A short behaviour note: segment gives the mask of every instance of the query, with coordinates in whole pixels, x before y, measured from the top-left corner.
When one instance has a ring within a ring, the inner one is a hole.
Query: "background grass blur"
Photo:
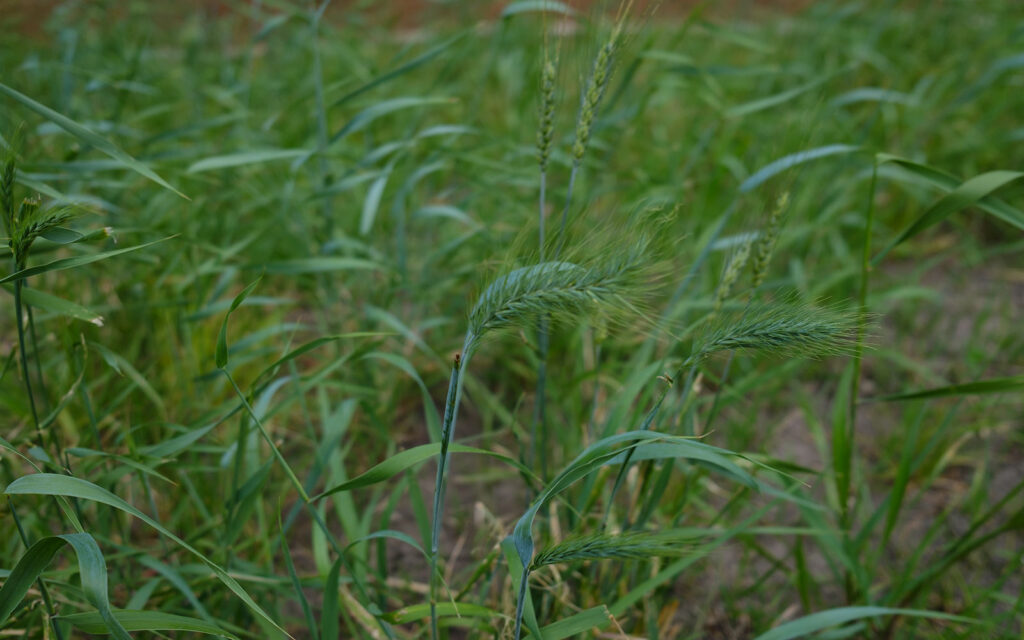
[[[15,602],[2,624],[20,638],[67,637],[107,629],[101,599],[125,628],[283,638],[275,624],[297,637],[427,637],[432,461],[398,459],[387,480],[304,504],[294,482],[314,496],[409,448],[438,441],[448,371],[478,293],[533,249],[538,225],[536,140],[543,61],[556,59],[556,104],[546,220],[555,230],[566,194],[577,111],[596,55],[612,31],[615,8],[521,2],[327,6],[281,0],[207,3],[97,2],[6,4],[0,22],[0,146],[16,150],[16,202],[39,192],[46,207],[73,201],[77,217],[34,242],[25,265],[5,269],[0,309],[0,475],[5,486],[38,471],[80,479],[131,503],[162,530],[65,482],[10,493],[0,524],[0,569],[10,572],[36,541],[76,531],[90,536],[104,556],[90,567],[67,551]],[[457,443],[485,449],[524,464],[455,455],[441,547],[441,633],[456,637],[510,637],[518,585],[500,544],[535,496],[589,444],[638,426],[705,325],[731,256],[764,227],[781,194],[789,194],[777,245],[762,287],[736,286],[721,312],[743,314],[748,300],[864,309],[872,314],[864,357],[721,356],[702,361],[685,393],[676,379],[655,428],[702,435],[703,440],[790,475],[763,474],[786,499],[725,480],[692,462],[636,463],[617,494],[607,467],[538,515],[537,539],[548,547],[576,534],[637,528],[675,532],[673,552],[585,557],[535,571],[529,593],[544,637],[749,638],[816,612],[831,612],[805,628],[826,637],[1021,638],[1024,612],[1021,388],[1024,221],[1019,175],[1024,157],[1024,4],[998,1],[911,3],[873,1],[692,7],[666,1],[661,8],[636,7],[627,24],[569,207],[573,237],[646,235],[660,267],[645,315],[617,326],[568,321],[552,331],[542,434],[531,432],[539,359],[533,326],[490,340],[468,368]],[[252,596],[246,603],[206,564],[161,531],[173,532]],[[138,250],[10,277],[18,269],[141,246]],[[15,283],[24,284],[26,343],[18,347]],[[86,135],[30,104],[32,100],[85,128]],[[104,565],[109,596],[88,586]],[[38,438],[25,373],[47,437]],[[895,608],[955,617],[893,616]],[[930,388],[932,395],[874,401]],[[148,610],[131,626],[122,610]],[[103,145],[137,159],[135,170]],[[174,189],[139,174],[147,166]]]

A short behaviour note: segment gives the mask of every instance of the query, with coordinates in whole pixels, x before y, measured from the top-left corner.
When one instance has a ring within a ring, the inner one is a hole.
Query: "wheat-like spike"
[[[15,216],[14,199],[14,193],[16,169],[16,158],[13,148],[3,148],[3,165],[0,171],[0,215],[3,219],[5,231],[9,237],[13,234]]]
[[[730,296],[733,287],[740,275],[750,256],[752,244],[752,240],[747,240],[736,250],[730,258],[717,291],[711,314],[711,318],[715,318],[719,314],[726,299]]]
[[[582,560],[605,559],[642,559],[654,557],[668,557],[682,555],[698,543],[700,539],[689,536],[685,537],[673,533],[653,532],[628,532],[619,534],[595,534],[567,539],[538,553],[531,564],[531,570],[550,565]]]
[[[854,348],[858,318],[856,314],[847,313],[835,308],[816,308],[803,304],[784,304],[776,306],[755,306],[747,309],[742,315],[731,320],[719,323],[718,327],[697,344],[694,357],[698,359],[719,351],[742,349],[752,349],[790,355],[818,356],[849,352]]]
[[[622,22],[620,21],[613,30],[610,38],[600,49],[594,63],[592,74],[586,90],[584,94],[577,126],[573,150],[574,163],[580,163],[585,153],[591,134],[593,122],[596,116],[598,108],[605,92],[610,75],[613,57],[617,49],[622,31]]]
[[[555,102],[556,68],[552,60],[545,60],[542,76],[542,93],[540,111],[540,125],[537,136],[538,154],[540,168],[542,172],[546,169],[552,145]]]
[[[758,239],[754,250],[753,271],[753,288],[757,289],[763,282],[767,274],[767,269],[777,241],[783,215],[788,206],[789,198],[789,192],[784,192],[779,197],[768,218],[767,222]]]

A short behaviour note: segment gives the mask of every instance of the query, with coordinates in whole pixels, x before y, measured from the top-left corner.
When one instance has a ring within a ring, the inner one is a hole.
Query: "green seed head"
[[[545,62],[542,74],[542,95],[540,113],[540,124],[537,139],[540,166],[542,171],[546,168],[550,153],[553,136],[553,123],[555,102],[554,95],[555,91],[556,73],[554,64],[549,60]]]
[[[746,240],[732,256],[728,263],[717,291],[711,317],[715,317],[720,311],[725,301],[730,295],[734,286],[740,275],[750,256],[752,244],[752,240]]]
[[[753,271],[753,285],[755,289],[762,284],[767,274],[767,269],[777,241],[783,215],[788,205],[789,193],[785,191],[778,199],[757,242],[754,252]]]

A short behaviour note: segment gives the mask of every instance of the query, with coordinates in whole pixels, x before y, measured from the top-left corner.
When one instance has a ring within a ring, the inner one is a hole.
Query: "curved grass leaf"
[[[185,173],[195,173],[272,162],[300,157],[310,154],[310,149],[266,149],[264,150],[253,150],[211,157],[200,160],[189,166]]]
[[[500,612],[480,605],[465,603],[442,602],[436,605],[437,614],[442,617],[473,617],[486,618],[494,620],[507,617]],[[385,614],[381,617],[388,622],[399,624],[404,624],[430,618],[430,605],[425,603],[410,606]]]
[[[520,0],[509,4],[501,11],[501,17],[506,18],[523,13],[534,12],[551,12],[560,13],[567,16],[571,16],[577,13],[574,9],[564,3],[553,0]]]
[[[253,599],[238,582],[223,569],[181,538],[124,500],[103,488],[82,479],[58,474],[38,473],[17,478],[3,491],[7,495],[39,495],[62,496],[97,502],[113,507],[139,519],[192,554],[205,564],[215,575],[218,579],[242,600],[250,610],[289,637],[292,637],[269,616]]]
[[[304,258],[264,263],[257,263],[246,265],[244,269],[260,269],[270,274],[293,275],[312,273],[323,273],[348,270],[385,270],[384,266],[373,261],[357,258],[326,256],[322,257]]]
[[[895,394],[874,399],[874,401],[899,401],[948,397],[1016,392],[1024,389],[1024,375],[1001,378],[996,378],[918,391]]]
[[[140,174],[163,187],[186,199],[186,195],[176,189],[145,165],[128,154],[95,132],[0,82],[0,94],[6,95],[32,111],[45,118],[79,139],[86,144],[99,150],[118,161],[127,168]]]
[[[182,631],[219,636],[235,640],[236,636],[207,621],[189,617],[156,611],[124,610],[113,610],[113,616],[123,628],[129,631]],[[86,634],[105,634],[109,632],[101,617],[97,613],[87,612],[58,617],[59,621],[66,622]]]
[[[103,317],[83,306],[45,292],[39,289],[25,287],[21,293],[23,301],[33,307],[58,315],[84,321],[102,327],[103,323]]]
[[[572,637],[578,637],[593,629],[603,627],[610,623],[613,619],[607,607],[602,605],[585,610],[566,618],[542,627],[540,631],[543,640],[561,640]]]
[[[909,175],[907,176],[899,174],[888,176],[903,181],[907,181],[907,177],[912,177],[948,192],[957,189],[961,184],[962,180],[955,176],[930,166],[915,162],[905,158],[880,152],[876,157],[876,162],[880,165],[894,165]],[[1024,212],[993,196],[988,196],[973,204],[977,207],[1006,222],[1019,228],[1024,228]]]
[[[0,279],[0,284],[11,282],[48,272],[69,269],[89,264],[127,253],[137,251],[175,237],[170,235],[169,237],[131,247],[93,254],[60,259],[42,265],[26,268]]]
[[[387,480],[424,461],[440,454],[441,443],[434,443],[415,447],[397,453],[363,473],[343,483],[312,497],[311,501],[317,500],[339,492],[348,491],[372,485]],[[533,473],[515,459],[490,451],[466,446],[451,444],[448,449],[450,453],[469,453],[485,455],[506,462],[532,477]]]
[[[379,102],[365,109],[357,114],[340,130],[331,138],[330,142],[335,142],[370,125],[373,121],[381,117],[400,110],[439,104],[447,104],[452,102],[451,98],[441,97],[417,97],[399,97]]]
[[[866,618],[897,615],[929,618],[967,623],[974,623],[974,619],[931,611],[864,606],[866,607],[843,607],[815,613],[784,624],[758,636],[755,640],[790,640],[849,622]]]
[[[1000,170],[985,173],[974,177],[964,182],[951,192],[941,198],[930,207],[906,229],[888,246],[872,260],[875,265],[895,247],[924,230],[940,222],[954,213],[976,204],[997,190],[1024,177],[1024,172]],[[1001,215],[996,216],[1024,231],[1024,216],[1005,217]]]
[[[40,576],[57,552],[67,544],[71,545],[78,558],[82,589],[86,598],[98,611],[97,617],[103,629],[121,640],[132,639],[112,614],[109,602],[106,567],[101,551],[91,535],[84,533],[75,533],[43,538],[32,545],[19,561],[0,589],[0,627],[3,625],[33,584]]]
[[[781,172],[798,165],[817,159],[834,155],[846,154],[861,150],[858,146],[842,144],[832,144],[787,155],[764,166],[742,182],[738,188],[741,193],[749,192]]]
[[[233,300],[225,316],[221,326],[216,344],[215,359],[217,367],[221,369],[226,367],[228,360],[228,355],[227,338],[226,334],[228,321],[231,315],[244,301],[260,282],[261,276],[244,288]]]

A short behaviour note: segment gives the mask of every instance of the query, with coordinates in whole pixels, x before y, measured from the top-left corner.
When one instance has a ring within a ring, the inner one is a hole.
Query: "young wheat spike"
[[[595,60],[591,77],[584,95],[576,130],[573,152],[574,163],[579,164],[584,156],[591,135],[593,123],[598,109],[605,92],[610,75],[612,60],[617,48],[622,26],[621,21],[614,29],[610,38],[600,49]]]
[[[750,256],[752,241],[748,240],[742,244],[730,258],[717,291],[711,314],[709,320],[718,316],[726,299],[730,296],[732,289],[739,277]]]
[[[781,225],[782,217],[788,206],[789,198],[789,192],[783,192],[778,199],[757,242],[754,252],[752,285],[755,290],[762,284],[767,274],[767,269],[777,241]]]
[[[16,168],[16,161],[13,149],[5,148],[3,154],[3,166],[0,175],[0,209],[4,223],[5,232],[12,237],[15,213],[14,208],[14,191]]]
[[[537,141],[539,165],[542,172],[546,171],[552,145],[555,102],[556,69],[554,63],[546,58],[542,74],[542,92],[540,110],[540,125],[538,129]]]

